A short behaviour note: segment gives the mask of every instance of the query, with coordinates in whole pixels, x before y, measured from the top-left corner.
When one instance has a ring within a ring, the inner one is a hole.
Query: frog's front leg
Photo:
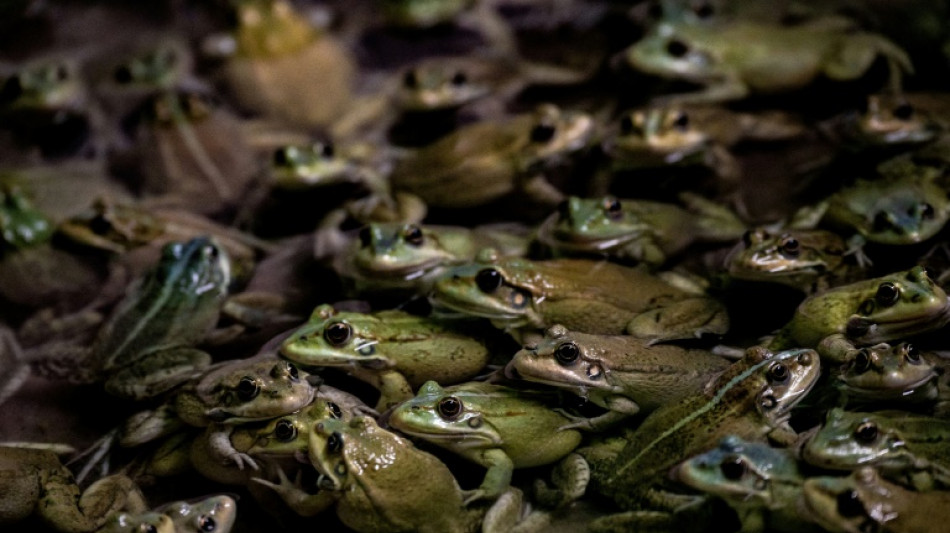
[[[479,463],[489,467],[479,488],[467,494],[463,504],[467,505],[479,499],[495,499],[509,488],[514,468],[513,462],[507,454],[500,449],[491,449],[482,453],[479,459]]]
[[[705,334],[723,335],[729,330],[729,319],[726,309],[718,302],[709,298],[688,298],[639,314],[629,321],[625,332],[636,337],[648,340],[652,343],[671,340],[699,338]]]
[[[276,483],[260,478],[252,478],[253,482],[269,487],[275,491],[291,509],[299,515],[307,517],[314,516],[325,510],[338,500],[338,492],[322,490],[316,494],[310,494],[302,490],[300,472],[292,483],[282,469],[278,467],[277,474],[280,482]]]
[[[253,470],[259,470],[260,468],[256,461],[247,454],[236,450],[230,440],[232,428],[221,425],[214,425],[212,430],[208,436],[208,442],[209,448],[213,457],[226,461],[234,463],[239,469],[243,469],[245,464],[249,465]]]
[[[586,460],[578,453],[571,453],[565,457],[554,466],[551,473],[551,478],[554,488],[549,487],[543,480],[536,480],[534,487],[536,501],[542,506],[554,509],[561,508],[581,498],[585,493],[590,480],[590,467]]]
[[[151,398],[168,391],[201,373],[201,371],[211,365],[211,355],[198,349],[181,347],[161,350],[151,352],[133,364],[114,372],[105,382],[105,391],[112,395],[139,400]]]
[[[524,516],[524,510],[523,493],[517,488],[511,487],[498,498],[487,511],[482,521],[482,533],[532,533],[546,530],[550,524],[550,514],[545,512],[533,511]]]
[[[125,476],[110,476],[102,479],[90,486],[82,495],[70,472],[64,467],[43,469],[38,479],[42,495],[36,507],[37,512],[41,519],[56,530],[65,533],[80,533],[94,531],[103,525],[110,515],[123,509],[144,507],[144,500],[132,481]]]
[[[887,59],[890,72],[889,83],[891,90],[895,93],[900,93],[902,87],[901,80],[903,72],[912,73],[914,69],[910,59],[904,50],[885,38],[874,34],[853,34],[845,36],[843,45],[837,50],[837,54],[824,64],[823,71],[829,78],[839,80],[854,80],[865,74],[879,55],[883,55]]]
[[[380,397],[375,407],[375,411],[382,412],[401,403],[414,397],[414,393],[411,386],[402,374],[394,370],[388,370],[377,375],[377,387],[380,391]]]

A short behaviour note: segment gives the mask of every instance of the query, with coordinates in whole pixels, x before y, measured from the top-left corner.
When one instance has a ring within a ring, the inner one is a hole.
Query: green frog
[[[0,477],[3,481],[3,498],[0,498],[0,524],[10,525],[35,515],[46,525],[54,530],[66,533],[83,533],[96,531],[114,514],[129,506],[136,507],[142,500],[142,496],[133,482],[125,476],[111,476],[103,478],[82,491],[76,483],[71,472],[63,465],[54,451],[40,447],[24,447],[2,446],[0,450]]]
[[[805,511],[819,524],[828,531],[855,533],[871,531],[886,531],[890,533],[904,533],[938,531],[946,528],[945,510],[950,502],[950,493],[943,491],[930,491],[922,492],[912,491],[884,480],[872,467],[862,467],[847,477],[817,477],[806,480],[804,486]]]
[[[678,481],[703,492],[721,498],[736,511],[742,524],[741,533],[769,531],[798,532],[813,529],[813,525],[799,514],[798,504],[802,496],[802,485],[805,480],[801,473],[796,459],[788,450],[776,448],[764,443],[747,441],[734,435],[723,437],[716,448],[694,456],[679,464],[672,474]]]
[[[241,0],[230,3],[234,13],[235,26],[229,35],[212,36],[204,44],[205,51],[211,55],[225,58],[223,76],[231,92],[242,107],[254,113],[300,127],[328,126],[341,116],[349,101],[356,75],[355,61],[350,52],[335,39],[312,25],[310,20],[288,0]]]
[[[176,533],[229,533],[235,523],[237,510],[236,501],[229,495],[217,495],[190,503],[183,501],[172,502],[161,506],[155,510],[171,518],[176,528]]]
[[[192,347],[206,337],[216,325],[230,280],[230,273],[227,256],[221,247],[208,238],[200,237],[186,242],[177,242],[164,246],[160,262],[131,286],[99,330],[93,345],[64,348],[55,344],[48,348],[41,346],[28,355],[33,361],[34,369],[47,376],[71,379],[78,382],[105,381],[106,392],[127,398],[140,399],[155,397],[192,378],[211,363],[210,354]]]
[[[771,440],[787,445],[795,440],[796,434],[788,424],[790,411],[814,386],[820,374],[819,357],[813,349],[797,349],[773,353],[761,347],[752,347],[744,356],[707,384],[703,391],[685,398],[679,402],[661,407],[648,416],[638,428],[627,434],[621,448],[615,444],[605,454],[595,446],[578,449],[591,464],[591,481],[597,491],[631,512],[599,520],[600,525],[619,524],[626,520],[640,521],[644,511],[659,510],[663,512],[682,512],[701,503],[701,499],[684,493],[670,482],[669,471],[673,466],[716,445],[722,437],[733,435],[749,440]]]
[[[83,111],[87,98],[85,85],[79,73],[79,65],[74,61],[64,58],[50,57],[32,61],[20,67],[17,71],[2,78],[2,95],[0,95],[0,109],[6,112],[22,110],[35,111]]]
[[[641,200],[618,199],[612,196],[588,199],[572,196],[560,204],[558,211],[547,218],[538,229],[537,240],[559,254],[572,255],[599,255],[623,261],[659,266],[671,256],[681,253],[695,241],[726,242],[739,238],[745,231],[745,226],[737,216],[725,207],[695,195],[684,193],[680,196],[690,209],[685,209],[674,204]]]
[[[465,126],[431,144],[419,149],[396,163],[391,178],[392,188],[418,195],[428,206],[447,209],[477,207],[512,194],[523,194],[532,201],[553,206],[563,199],[563,194],[544,179],[545,170],[568,160],[572,154],[586,147],[593,134],[594,122],[590,116],[582,112],[564,111],[551,104],[545,104],[528,113],[523,113],[502,121],[483,121]]]
[[[315,309],[308,323],[291,334],[282,344],[280,350],[283,356],[301,365],[338,367],[381,390],[377,408],[383,410],[414,396],[413,391],[427,381],[432,380],[447,384],[461,382],[473,377],[485,367],[491,355],[483,341],[469,334],[463,324],[412,315],[398,310],[384,311],[371,314],[338,311],[325,304]]]
[[[808,463],[825,468],[837,470],[852,470],[865,465],[874,466],[889,478],[919,490],[930,490],[936,487],[950,487],[950,457],[946,443],[950,436],[950,421],[899,411],[881,411],[873,413],[846,412],[837,407],[828,411],[825,421],[818,431],[804,446],[802,456]]]
[[[913,345],[906,342],[892,344],[880,343],[872,346],[859,348],[853,347],[854,353],[842,357],[848,361],[837,376],[838,386],[849,402],[899,402],[904,403],[925,400],[935,400],[938,394],[937,376],[945,370],[934,363],[932,358],[923,354]]]
[[[311,516],[334,506],[338,517],[346,526],[358,532],[393,533],[400,531],[467,533],[477,531],[512,531],[513,524],[498,523],[499,515],[508,516],[511,522],[517,522],[521,514],[521,500],[514,489],[500,498],[489,508],[481,506],[464,507],[463,493],[449,469],[437,458],[414,447],[411,442],[378,426],[371,417],[358,416],[348,422],[332,419],[317,423],[310,433],[309,458],[320,474],[317,494],[307,494],[280,471],[281,483],[257,481],[276,490],[290,507],[303,516]],[[531,531],[519,528],[515,531]]]
[[[520,257],[527,254],[528,246],[527,230],[513,224],[485,225],[473,228],[450,226],[391,223],[372,223],[361,228],[346,250],[334,259],[334,268],[341,277],[352,282],[354,292],[361,294],[390,290],[426,294],[435,280],[439,278],[449,267],[465,263],[474,259],[478,251],[486,247],[492,247],[504,256]]]
[[[541,261],[513,258],[501,258],[492,250],[481,251],[475,262],[450,269],[436,284],[431,298],[434,304],[467,314],[490,319],[494,325],[518,336],[523,336],[559,323],[571,330],[596,334],[628,334],[653,341],[694,338],[706,334],[724,334],[730,323],[723,305],[705,295],[689,292],[641,270],[606,262],[581,259],[560,259]]]
[[[838,234],[824,230],[790,229],[771,231],[765,228],[757,228],[747,232],[725,260],[726,269],[731,277],[741,280],[782,284],[802,291],[808,294],[814,294],[855,279],[858,268],[847,259],[847,245]]]
[[[783,327],[769,345],[772,350],[799,346],[814,347],[835,337],[863,345],[876,344],[942,328],[950,321],[950,301],[944,291],[931,280],[924,268],[919,266],[911,269],[830,289],[807,298],[800,304],[790,322]],[[836,357],[822,349],[822,356]]]
[[[125,512],[115,514],[95,533],[179,533],[176,529],[175,524],[170,517],[164,514],[152,511],[131,513]]]
[[[495,499],[508,490],[514,469],[541,466],[557,462],[572,452],[581,442],[581,432],[566,427],[571,420],[544,401],[544,395],[486,383],[471,382],[444,388],[434,381],[427,381],[415,397],[399,405],[390,413],[389,426],[407,435],[427,441],[456,453],[488,469],[480,486],[465,497],[466,504],[479,499]]]
[[[717,102],[741,99],[751,94],[788,92],[806,86],[820,76],[839,81],[858,79],[865,74],[878,57],[886,58],[889,66],[891,90],[899,91],[902,72],[913,72],[911,60],[902,49],[881,35],[857,30],[853,22],[842,17],[829,16],[817,18],[798,25],[784,25],[740,20],[728,25],[716,26],[661,22],[625,52],[625,58],[632,67],[645,73],[702,84],[706,89],[697,92],[672,95],[665,98],[681,102]]]
[[[592,418],[577,418],[565,427],[580,427],[590,429],[602,429],[618,421],[641,412],[650,412],[663,405],[676,403],[702,389],[708,381],[723,371],[728,365],[727,361],[704,350],[688,349],[672,344],[652,344],[628,335],[593,335],[568,331],[563,325],[554,325],[546,330],[543,340],[529,344],[516,353],[506,368],[506,374],[510,377],[564,388],[607,410],[605,414]]]

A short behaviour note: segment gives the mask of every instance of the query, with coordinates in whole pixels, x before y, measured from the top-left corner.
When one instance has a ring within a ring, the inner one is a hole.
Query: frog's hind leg
[[[895,94],[900,94],[902,90],[902,77],[903,73],[913,74],[914,70],[911,60],[905,51],[895,44],[882,36],[871,34],[853,34],[847,38],[835,56],[824,66],[823,73],[831,79],[840,80],[853,80],[862,76],[868,70],[879,55],[883,55],[888,63],[889,73],[888,81],[890,90]]]

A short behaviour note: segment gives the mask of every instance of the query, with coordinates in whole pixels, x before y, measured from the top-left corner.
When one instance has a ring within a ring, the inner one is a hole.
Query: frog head
[[[379,335],[382,329],[382,322],[372,315],[352,312],[339,312],[325,304],[316,308],[309,321],[289,336],[282,344],[280,350],[285,357],[301,364],[319,366],[357,366],[375,369],[391,368],[395,365],[388,357],[378,352],[381,339]]]
[[[858,221],[855,228],[869,240],[886,244],[909,244],[925,241],[938,233],[950,218],[950,200],[943,189],[930,182],[926,182],[917,187],[904,187],[890,190],[888,194],[874,202]]]
[[[251,455],[289,456],[299,452],[306,453],[309,439],[309,430],[319,421],[330,419],[336,419],[348,421],[352,415],[332,400],[317,398],[310,406],[295,413],[271,420],[262,427],[239,427],[236,432],[248,432],[252,434],[241,439],[245,442],[249,441],[253,443],[246,451]]]
[[[559,162],[565,156],[586,147],[594,132],[594,121],[590,115],[576,111],[564,111],[552,104],[544,104],[537,107],[525,123],[525,130],[520,132],[523,137],[518,156],[519,162],[519,170],[526,172]]]
[[[163,42],[116,66],[113,72],[114,81],[122,87],[171,88],[191,70],[192,58],[186,46],[181,42],[169,40]]]
[[[485,403],[491,401],[491,391],[442,389],[436,381],[428,381],[421,388],[415,397],[397,406],[390,415],[390,423],[393,427],[406,434],[436,441],[458,439],[465,439],[466,447],[491,447],[501,445],[502,437],[485,419],[481,411]]]
[[[49,219],[33,207],[22,191],[15,187],[0,187],[0,250],[25,248],[48,241],[54,231]]]
[[[888,419],[871,413],[847,412],[839,408],[832,408],[826,415],[824,423],[819,430],[805,445],[802,456],[808,463],[825,468],[836,469],[849,469],[865,464],[875,464],[905,454],[905,442],[899,430],[888,423]]]
[[[842,263],[846,250],[845,242],[837,234],[822,230],[787,230],[774,234],[760,228],[748,231],[726,260],[729,274],[739,279],[775,282],[797,287],[837,268]]]
[[[425,276],[438,268],[448,264],[457,263],[460,259],[442,243],[442,238],[452,238],[447,234],[442,234],[420,225],[396,223],[371,223],[359,230],[357,248],[352,258],[354,266],[364,273],[377,276],[410,280]]]
[[[611,196],[588,199],[572,196],[559,205],[557,212],[551,215],[538,230],[539,239],[555,242],[558,247],[566,246],[570,248],[575,246],[588,251],[610,249],[637,238],[650,230],[650,226],[630,210],[625,210],[621,201]]]
[[[294,145],[285,146],[275,149],[271,162],[272,173],[275,180],[275,184],[283,188],[290,189],[317,187],[345,182],[352,169],[352,164],[344,157],[337,155],[333,144],[329,142],[317,142],[308,146]]]
[[[204,416],[218,423],[232,424],[265,419],[296,411],[312,402],[314,395],[314,388],[307,379],[309,374],[298,369],[294,364],[279,360],[244,360],[227,365],[207,375],[198,385],[197,392],[208,407]]]
[[[431,298],[434,303],[456,311],[485,318],[505,320],[515,327],[524,324],[542,324],[543,320],[535,307],[535,299],[544,294],[545,282],[543,276],[533,270],[531,262],[526,260],[499,258],[493,249],[481,250],[475,262],[453,268],[436,282]]]
[[[186,242],[175,242],[164,245],[159,263],[149,274],[146,283],[155,283],[161,286],[172,285],[176,291],[189,298],[203,301],[216,300],[220,301],[227,293],[231,273],[229,257],[222,247],[209,237],[199,237]]]
[[[405,70],[395,96],[396,104],[405,111],[414,112],[456,108],[488,95],[491,88],[486,84],[473,81],[463,65],[450,62],[430,62],[422,63]]]
[[[84,95],[83,84],[79,76],[77,65],[67,60],[54,59],[29,64],[5,79],[0,88],[0,108],[35,110],[54,110],[70,107]]]
[[[829,531],[850,531],[859,532],[880,530],[882,524],[897,518],[896,512],[892,511],[891,502],[912,493],[902,491],[897,492],[885,486],[877,472],[872,467],[864,467],[856,470],[848,477],[818,477],[807,479],[803,485],[803,492],[805,508],[814,521]],[[882,505],[882,500],[889,503]],[[905,504],[899,504],[902,509]]]
[[[379,427],[373,418],[366,416],[358,416],[347,422],[335,419],[323,420],[313,425],[313,429],[309,434],[309,445],[308,449],[310,461],[320,474],[317,484],[321,490],[343,491],[354,485],[367,469],[386,469],[401,453],[398,448],[412,448],[411,443]]]
[[[621,116],[617,132],[609,141],[605,142],[605,149],[615,160],[621,166],[635,165],[638,161],[650,161],[659,158],[663,164],[674,164],[686,162],[687,158],[700,153],[709,147],[710,139],[706,134],[692,126],[688,110],[668,106],[628,112]]]
[[[118,203],[106,198],[100,198],[95,201],[90,212],[76,216],[61,223],[57,228],[57,232],[80,244],[120,254],[137,247],[151,242],[165,234],[165,224],[146,209],[130,204]]]
[[[269,58],[292,54],[310,44],[319,34],[303,15],[296,11],[291,2],[287,0],[240,0],[233,3],[235,23],[233,48],[235,55],[252,58]]]
[[[846,357],[849,362],[843,367],[838,378],[849,395],[878,398],[889,397],[899,398],[931,381],[938,375],[936,367],[920,355],[920,351],[908,342],[893,345],[882,343],[873,346],[853,349]]]
[[[844,291],[853,291],[850,297],[857,305],[846,324],[846,334],[849,339],[865,344],[885,341],[940,327],[950,321],[950,301],[944,291],[932,281],[924,268],[919,266],[906,271],[843,287]]]
[[[179,128],[182,122],[197,123],[207,119],[219,106],[211,95],[195,91],[179,91],[173,94],[158,93],[144,103],[142,109],[142,116],[146,122],[160,128]]]
[[[626,50],[624,57],[629,64],[636,69],[646,73],[671,78],[681,79],[697,83],[705,83],[722,79],[726,74],[721,58],[714,48],[715,39],[707,39],[702,27],[680,24],[660,23],[642,39]]]
[[[727,391],[721,401],[729,401],[731,396],[744,398],[753,397],[756,411],[774,427],[787,420],[791,410],[815,385],[820,375],[820,364],[818,354],[812,349],[793,349],[773,353],[762,347],[756,346],[748,349],[742,359],[731,365],[716,379],[709,382],[706,393],[718,389]]]
[[[866,145],[874,146],[922,144],[934,138],[938,132],[938,127],[935,122],[900,95],[882,94],[869,95],[866,108],[862,113],[850,115],[846,118],[847,135]]]
[[[195,502],[178,501],[167,504],[158,509],[163,513],[170,517],[176,526],[176,531],[180,533],[229,533],[234,524],[237,510],[235,501],[232,497],[225,495],[217,495]]]
[[[605,351],[579,339],[587,336],[571,333],[563,325],[554,325],[546,330],[544,338],[540,342],[528,344],[514,356],[506,369],[506,374],[525,380],[549,384],[559,387],[575,390],[578,395],[587,397],[590,389],[600,389],[610,391],[614,389],[606,378],[610,370],[604,359]]]
[[[696,489],[730,500],[748,502],[754,501],[764,506],[780,505],[786,502],[773,501],[775,494],[772,490],[772,482],[800,482],[801,477],[797,462],[792,455],[763,443],[748,442],[734,435],[722,438],[717,448],[691,458],[682,463],[675,469],[674,474],[679,481]]]
[[[136,513],[122,512],[114,514],[108,520],[101,528],[96,531],[99,533],[179,533],[171,517],[162,513],[151,511],[140,513]]]

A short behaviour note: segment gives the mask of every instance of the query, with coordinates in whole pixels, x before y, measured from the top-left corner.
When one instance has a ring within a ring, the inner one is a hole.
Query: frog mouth
[[[943,307],[929,312],[921,312],[900,320],[877,322],[867,318],[853,315],[848,321],[846,327],[846,335],[850,338],[865,343],[885,342],[896,338],[939,329],[950,323],[950,297],[946,297]]]
[[[843,386],[848,392],[860,397],[887,398],[901,398],[913,395],[921,388],[925,386],[938,376],[935,372],[930,372],[913,382],[902,383],[888,382],[882,380],[878,385],[855,385],[847,381],[843,381]]]
[[[526,318],[524,313],[516,313],[504,310],[504,308],[486,305],[468,299],[460,298],[455,298],[442,292],[438,291],[429,296],[430,300],[434,306],[446,308],[451,311],[456,311],[468,316],[474,316],[496,320],[516,321]],[[520,324],[511,324],[516,327]]]
[[[354,266],[359,273],[369,277],[381,277],[406,281],[412,281],[427,276],[443,265],[444,259],[440,258],[433,258],[428,260],[411,263],[383,263],[363,264],[359,262],[354,262]]]
[[[553,243],[560,248],[576,251],[605,251],[623,245],[642,236],[643,232],[632,231],[620,235],[605,237],[581,234],[568,231],[560,231],[556,226],[563,220],[560,215],[556,214],[547,219],[538,229],[538,239],[549,244]]]

